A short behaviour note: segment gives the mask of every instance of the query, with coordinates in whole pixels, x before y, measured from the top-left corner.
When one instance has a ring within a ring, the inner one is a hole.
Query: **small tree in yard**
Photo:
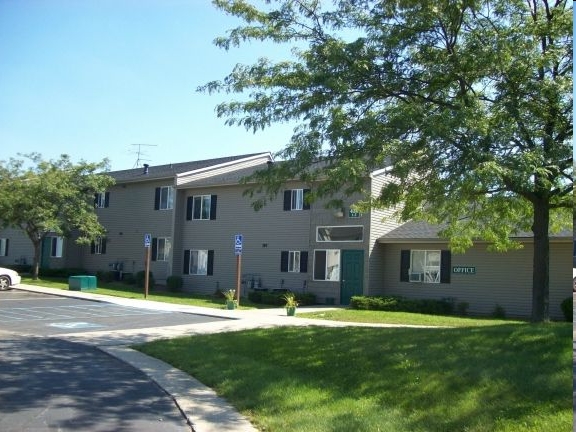
[[[441,235],[450,239],[451,249],[459,253],[472,246],[475,239],[487,239],[495,250],[502,251],[521,246],[510,239],[514,233],[532,230],[534,241],[532,297],[532,320],[548,320],[549,274],[549,232],[570,227],[572,206],[572,19],[572,3],[565,0],[342,0],[338,1],[296,0],[257,2],[258,7],[246,0],[214,0],[217,8],[242,20],[246,23],[215,41],[218,46],[228,49],[250,40],[292,44],[292,56],[284,61],[273,62],[262,57],[255,65],[238,65],[224,80],[207,83],[200,91],[243,93],[243,99],[219,104],[216,112],[228,121],[256,131],[276,122],[293,121],[299,123],[289,144],[276,156],[287,161],[255,174],[249,190],[257,209],[275,197],[286,180],[295,178],[315,185],[312,198],[362,192],[369,173],[389,162],[391,175],[397,180],[385,186],[377,197],[366,196],[365,206],[387,207],[402,203],[398,216],[402,220],[412,219],[445,224]]]
[[[106,159],[99,163],[88,163],[83,161],[73,165],[68,155],[61,155],[59,160],[44,161],[38,153],[23,156],[30,160],[34,166],[25,169],[24,159],[11,159],[7,162],[0,161],[0,226],[4,228],[11,227],[23,230],[31,240],[34,250],[32,273],[34,279],[38,279],[41,248],[43,240],[50,234],[69,238],[73,233],[78,235],[76,242],[80,244],[88,244],[99,236],[103,236],[105,231],[98,221],[94,205],[94,197],[96,193],[101,193],[114,184],[114,179],[100,172],[108,168],[108,163]]]

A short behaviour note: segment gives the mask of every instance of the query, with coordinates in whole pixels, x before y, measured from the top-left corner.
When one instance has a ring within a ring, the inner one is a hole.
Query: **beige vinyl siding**
[[[532,262],[533,244],[525,243],[523,249],[504,253],[487,252],[485,244],[478,244],[463,254],[452,254],[451,266],[472,266],[476,268],[476,274],[451,274],[451,284],[431,284],[400,282],[400,251],[404,249],[420,249],[425,250],[446,249],[446,243],[421,243],[419,244],[382,244],[386,258],[384,262],[385,273],[382,282],[385,295],[399,295],[411,298],[454,298],[456,302],[468,302],[470,314],[490,315],[494,312],[496,305],[502,306],[508,316],[530,317],[531,311],[532,281]],[[567,242],[560,243],[552,242],[550,249],[550,315],[556,319],[564,319],[560,307],[561,300],[571,296],[569,264],[571,244]]]
[[[398,227],[401,224],[396,220],[395,213],[398,208],[390,208],[386,209],[372,209],[370,213],[370,218],[369,225],[370,229],[369,238],[369,253],[368,264],[366,267],[370,278],[366,281],[368,289],[367,295],[382,295],[384,292],[384,287],[381,281],[383,280],[385,270],[383,265],[385,259],[384,249],[377,242],[378,238]],[[372,178],[371,183],[371,193],[372,197],[376,197],[380,195],[382,187],[386,184],[392,181],[390,176],[386,174],[381,174]]]
[[[172,186],[172,180],[161,180],[149,182],[118,184],[110,188],[110,203],[108,208],[97,208],[96,212],[100,222],[107,229],[106,246],[106,253],[101,255],[91,254],[89,245],[82,247],[82,258],[83,266],[92,272],[112,270],[112,265],[118,262],[122,263],[124,272],[135,273],[144,270],[144,235],[148,233],[155,237],[172,237],[173,210],[154,210],[155,187]],[[163,282],[170,273],[170,262],[151,262],[151,271],[156,281]]]
[[[9,244],[7,256],[0,256],[0,265],[5,266],[11,266],[20,263],[24,263],[31,265],[33,261],[34,253],[33,245],[31,241],[24,232],[18,229],[8,228],[6,229],[0,230],[0,238],[8,239]]]
[[[338,209],[326,208],[324,200],[313,203],[311,209],[311,221],[309,235],[310,242],[309,249],[310,253],[309,258],[309,291],[315,294],[316,298],[319,303],[324,303],[329,299],[334,299],[335,304],[340,304],[341,294],[341,281],[318,281],[313,279],[314,261],[314,250],[360,250],[364,251],[364,259],[363,290],[366,290],[368,276],[368,268],[367,263],[368,257],[369,233],[369,224],[370,216],[367,212],[356,218],[349,218],[349,212],[353,204],[359,201],[362,197],[358,194],[343,199],[344,201],[342,210],[343,216],[336,215]],[[363,226],[363,242],[317,242],[317,228],[320,226]]]
[[[284,288],[300,290],[309,273],[280,273],[280,259],[282,250],[308,250],[308,236],[310,224],[310,211],[284,211],[281,196],[257,212],[251,207],[249,198],[243,196],[244,186],[230,186],[190,189],[184,190],[179,202],[184,207],[177,216],[183,220],[176,222],[178,249],[174,249],[175,257],[175,273],[182,274],[184,250],[214,250],[214,275],[210,276],[183,275],[185,289],[199,293],[211,294],[217,289],[225,290],[236,288],[236,257],[234,253],[234,234],[243,234],[242,275],[256,274],[262,281],[262,288],[275,289]],[[187,196],[217,195],[217,220],[185,220],[185,205]]]

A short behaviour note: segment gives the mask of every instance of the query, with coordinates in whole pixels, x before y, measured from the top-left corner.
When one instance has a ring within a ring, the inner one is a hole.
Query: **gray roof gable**
[[[117,183],[147,181],[156,179],[173,178],[177,174],[205,168],[256,156],[263,153],[254,153],[241,155],[224,157],[204,160],[178,163],[154,166],[150,165],[146,174],[144,166],[132,169],[108,172],[106,174],[114,178]]]
[[[425,222],[417,221],[408,221],[379,238],[377,242],[384,243],[416,242],[437,241],[447,241],[438,237],[438,232],[444,227],[441,225],[433,225]],[[572,232],[568,230],[563,230],[558,233],[550,234],[550,239],[570,239],[572,236]],[[532,232],[520,232],[511,237],[515,239],[529,239],[533,238]]]

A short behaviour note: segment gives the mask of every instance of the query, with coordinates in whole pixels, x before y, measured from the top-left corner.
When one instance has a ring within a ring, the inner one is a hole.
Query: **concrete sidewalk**
[[[169,394],[195,431],[200,432],[257,431],[247,419],[242,416],[222,398],[218,397],[214,391],[187,374],[157,359],[145,355],[128,347],[135,344],[187,335],[205,334],[282,326],[306,326],[343,327],[351,325],[377,327],[407,327],[395,325],[349,323],[286,316],[285,308],[244,310],[238,309],[234,310],[218,309],[164,303],[143,299],[130,299],[101,295],[84,291],[71,291],[20,284],[17,289],[51,295],[96,301],[137,308],[195,314],[225,318],[216,322],[155,328],[59,334],[59,338],[94,346],[142,371]],[[299,307],[299,311],[314,311],[336,309],[333,307]]]

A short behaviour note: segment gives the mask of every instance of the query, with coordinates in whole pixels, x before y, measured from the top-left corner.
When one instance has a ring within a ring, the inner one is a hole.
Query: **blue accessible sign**
[[[144,246],[145,248],[149,248],[151,245],[151,234],[145,234],[144,239]]]
[[[242,254],[243,242],[243,237],[241,234],[237,234],[235,235],[234,244],[234,249],[235,255],[240,255]]]

